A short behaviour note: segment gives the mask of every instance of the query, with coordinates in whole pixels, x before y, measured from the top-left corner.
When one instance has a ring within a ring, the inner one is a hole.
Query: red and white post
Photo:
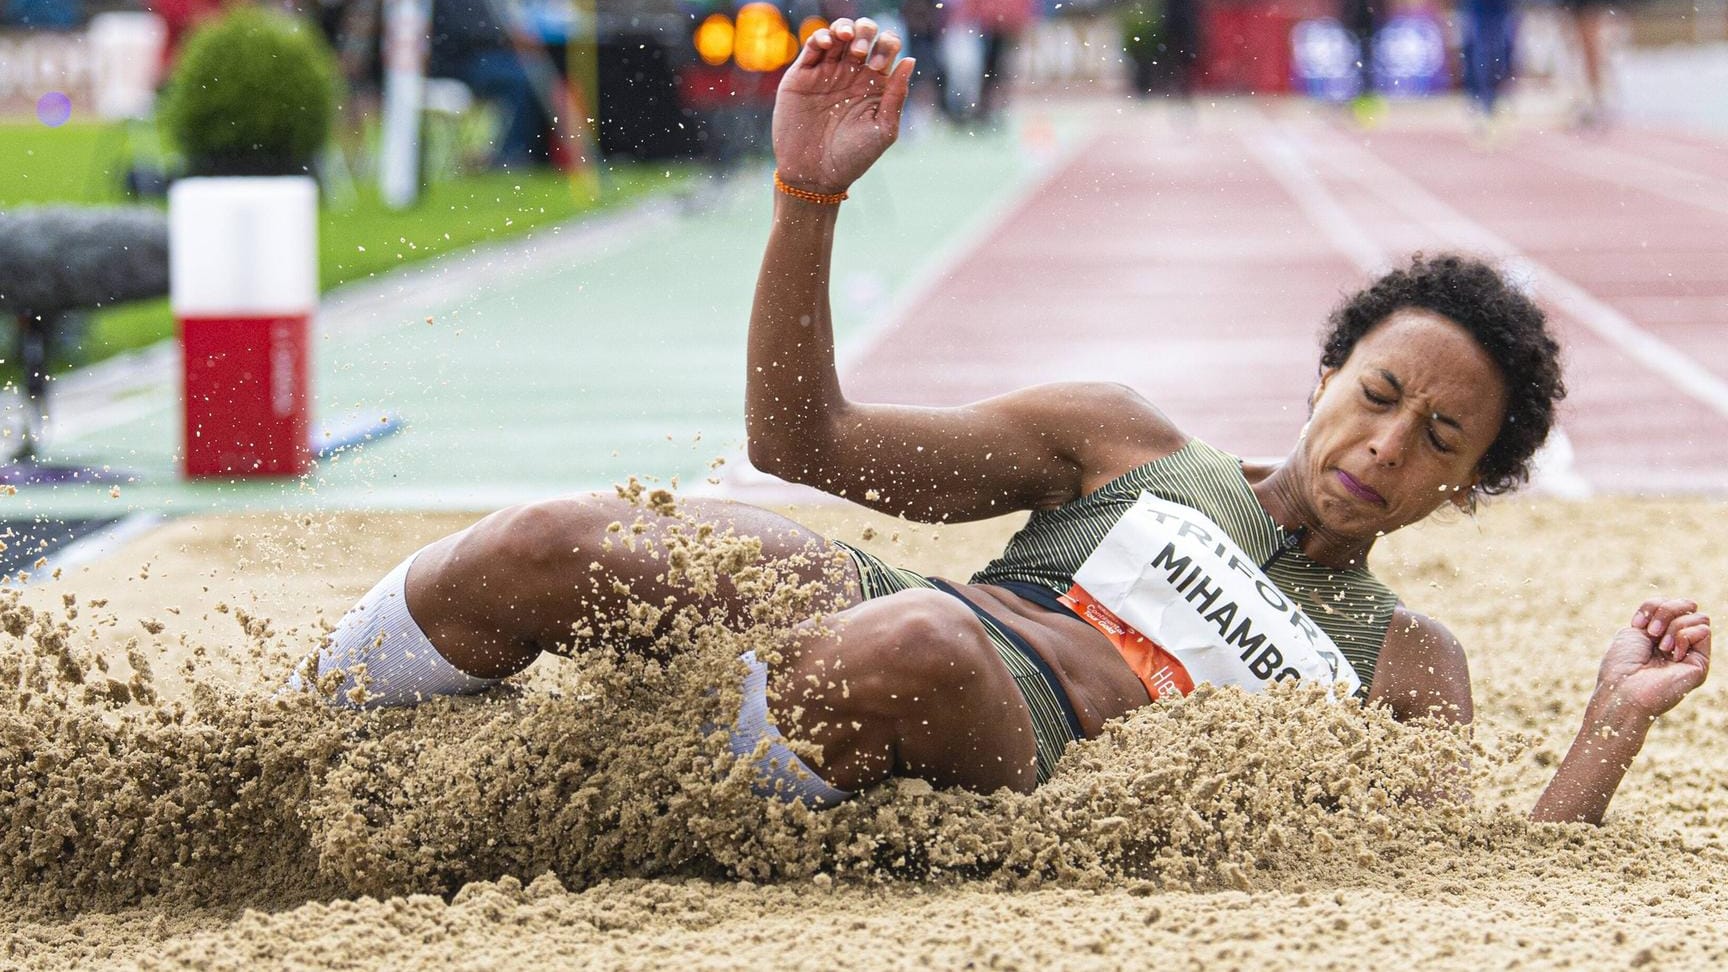
[[[183,350],[184,470],[188,476],[290,476],[304,473],[311,467],[309,366],[311,321],[317,307],[317,190],[310,177],[189,178],[177,181],[170,190],[170,290]]]

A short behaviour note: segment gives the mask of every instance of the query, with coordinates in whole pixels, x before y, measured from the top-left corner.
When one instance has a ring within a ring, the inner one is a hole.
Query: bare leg
[[[819,617],[804,623],[784,657],[771,665],[773,721],[786,736],[822,746],[819,772],[832,786],[855,790],[894,775],[917,776],[939,786],[1030,791],[1036,783],[1036,750],[1030,710],[973,610],[948,594],[919,588],[863,603],[856,570],[817,534],[776,514],[741,504],[702,501],[685,504],[683,520],[660,516],[605,494],[525,505],[498,513],[423,550],[407,575],[407,610],[441,655],[463,673],[480,678],[500,678],[526,667],[540,652],[571,643],[574,631],[624,616],[633,604],[694,604],[712,618],[745,622],[750,602],[726,579],[704,598],[666,582],[665,539],[698,523],[761,540],[760,565],[778,568],[785,583],[814,586]],[[651,634],[638,632],[638,651],[654,646]]]
[[[725,617],[747,607],[730,582],[723,580],[713,597],[701,600],[664,581],[667,565],[659,543],[673,526],[690,524],[639,508],[609,494],[589,494],[506,509],[428,547],[416,560],[407,578],[407,607],[440,654],[464,673],[481,678],[499,678],[524,669],[540,652],[571,643],[575,629],[622,617],[633,599],[661,606],[669,599],[719,609]],[[854,567],[844,562],[836,575],[827,543],[817,534],[780,515],[743,504],[709,500],[687,500],[680,507],[694,520],[762,540],[763,561],[784,568],[790,583],[809,583],[837,577],[825,609],[854,605],[863,599]],[[640,519],[648,529],[639,536],[630,533],[629,526]],[[621,522],[626,530],[614,535],[608,527]],[[635,536],[634,550],[623,541]]]
[[[1611,11],[1607,6],[1589,6],[1576,13],[1586,85],[1586,118],[1592,123],[1600,120],[1607,107],[1607,72],[1609,68],[1608,46]]]
[[[1028,705],[974,613],[957,599],[940,592],[919,588],[860,604],[807,626],[806,634],[780,667],[770,669],[775,721],[790,739],[812,741],[824,747],[819,772],[833,786],[854,791],[892,776],[917,776],[937,786],[960,786],[986,793],[1004,787],[1027,793],[1036,785],[1036,747]]]

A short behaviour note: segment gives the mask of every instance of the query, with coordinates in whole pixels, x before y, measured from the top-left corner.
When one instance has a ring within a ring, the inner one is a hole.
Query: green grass
[[[116,203],[124,201],[121,181],[126,140],[121,126],[109,123],[69,123],[54,129],[35,122],[0,123],[0,209],[35,203],[72,203],[87,204]]]
[[[384,206],[373,183],[361,183],[340,207],[326,201],[319,218],[319,274],[323,290],[475,245],[522,235],[536,228],[614,206],[683,184],[694,170],[688,165],[642,164],[609,168],[598,196],[573,186],[567,174],[549,170],[477,174],[431,183],[416,208],[398,212]],[[43,203],[114,204],[126,201],[121,186],[128,143],[115,125],[71,123],[56,129],[33,124],[0,124],[0,208]],[[56,368],[75,367],[155,343],[174,334],[174,323],[165,298],[128,303],[92,313],[89,330],[75,353],[55,363]],[[139,143],[152,141],[146,133]]]

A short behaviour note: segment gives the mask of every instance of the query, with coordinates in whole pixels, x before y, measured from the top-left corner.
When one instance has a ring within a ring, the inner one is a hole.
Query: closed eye
[[[1453,451],[1453,447],[1439,437],[1437,433],[1431,428],[1428,432],[1428,437],[1435,448],[1442,453],[1449,453]]]
[[[1365,386],[1363,386],[1363,396],[1371,403],[1378,406],[1386,406],[1394,403],[1394,399],[1380,395]]]

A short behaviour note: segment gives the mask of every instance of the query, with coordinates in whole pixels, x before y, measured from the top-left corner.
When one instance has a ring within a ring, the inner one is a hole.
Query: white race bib
[[[1276,679],[1308,679],[1328,685],[1341,683],[1353,694],[1361,687],[1357,673],[1328,635],[1249,558],[1221,527],[1199,511],[1143,493],[1075,573],[1075,586],[1062,600],[1112,640],[1155,699],[1163,692],[1185,693],[1202,682],[1259,692]]]

